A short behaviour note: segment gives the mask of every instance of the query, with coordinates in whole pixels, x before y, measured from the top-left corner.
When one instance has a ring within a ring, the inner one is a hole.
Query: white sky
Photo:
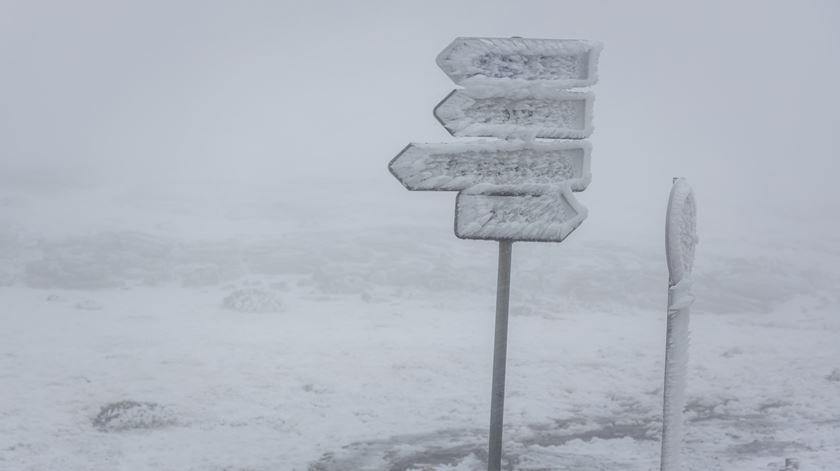
[[[685,175],[697,190],[701,234],[749,236],[795,225],[800,235],[835,233],[840,202],[838,153],[835,135],[840,107],[840,2],[694,2],[432,1],[412,2],[150,1],[118,2],[0,0],[0,189],[20,191],[165,181],[250,188],[274,187],[278,198],[293,197],[306,185],[315,196],[320,185],[338,185],[350,191],[382,192],[381,205],[367,210],[384,217],[402,210],[404,202],[423,199],[441,207],[441,220],[452,219],[451,200],[406,192],[386,171],[387,162],[408,142],[438,142],[452,139],[432,116],[432,109],[454,86],[435,64],[435,55],[456,36],[509,36],[594,39],[605,42],[596,94],[592,184],[578,199],[590,209],[591,231],[660,227],[671,176]]]

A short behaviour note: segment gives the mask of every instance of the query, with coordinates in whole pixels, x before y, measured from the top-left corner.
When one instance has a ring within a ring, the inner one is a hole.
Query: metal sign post
[[[696,203],[692,189],[684,178],[675,178],[670,194],[666,218],[666,253],[669,272],[665,373],[663,399],[663,431],[661,449],[661,471],[676,471],[680,470],[683,420],[689,341],[689,309],[694,300],[691,276],[698,239],[696,233]]]
[[[431,191],[459,191],[456,201],[455,234],[461,239],[499,240],[499,252],[488,465],[488,471],[501,471],[505,377],[512,246],[514,241],[561,242],[584,221],[588,211],[576,201],[573,192],[584,191],[590,180],[590,145],[584,141],[592,132],[592,107],[594,96],[588,92],[571,92],[566,89],[593,85],[597,80],[597,63],[601,45],[592,41],[512,38],[457,38],[438,55],[437,64],[455,83],[464,87],[451,92],[434,110],[434,115],[454,137],[488,137],[496,139],[439,144],[409,144],[389,163],[389,170],[408,190]],[[552,139],[577,139],[572,141],[558,141]]]
[[[491,398],[491,410],[489,440],[488,469],[500,469],[501,461],[503,420],[505,385],[508,323],[512,247],[513,241],[503,240],[499,242],[499,252],[495,325],[493,366]]]

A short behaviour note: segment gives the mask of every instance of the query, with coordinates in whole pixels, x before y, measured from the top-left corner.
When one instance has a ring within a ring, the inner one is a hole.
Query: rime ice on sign
[[[460,137],[490,137],[496,140],[441,144],[410,144],[389,165],[390,172],[410,190],[443,191],[467,191],[458,197],[456,233],[459,237],[506,240],[561,241],[586,218],[586,212],[569,191],[583,191],[590,181],[590,145],[579,141],[540,141],[536,139],[584,139],[592,133],[592,110],[594,95],[588,92],[572,92],[565,89],[593,85],[597,79],[596,65],[602,45],[591,41],[509,38],[457,38],[438,55],[438,65],[455,83],[465,87],[449,94],[434,110],[435,116],[452,135]],[[557,210],[549,211],[544,207],[550,202],[558,204]],[[522,215],[521,222],[511,223],[513,213]]]
[[[463,190],[478,184],[515,185],[561,185],[566,183],[575,191],[584,191],[590,180],[590,144],[582,141],[536,142],[528,144],[521,141],[478,141],[476,142],[437,144],[410,144],[392,160],[389,166],[390,172],[410,190],[453,191]]]
[[[559,88],[585,87],[593,85],[597,80],[597,62],[601,47],[600,43],[580,40],[535,39],[516,38],[458,38],[438,55],[437,62],[443,71],[457,84],[464,86],[475,86],[492,85],[514,81]]]
[[[459,193],[456,202],[456,216],[455,229],[457,237],[467,239],[532,241],[541,242],[563,240],[586,219],[587,211],[572,197],[571,188],[563,187],[534,188],[524,191],[521,187],[484,189],[479,186]]]
[[[592,107],[594,95],[590,93],[558,91],[554,92],[544,91],[517,95],[512,93],[504,96],[487,96],[467,90],[455,90],[435,108],[434,113],[443,126],[454,136],[465,137],[531,138],[580,139],[588,137],[592,132]]]
[[[466,87],[449,94],[433,111],[439,121],[454,136],[499,138],[494,140],[441,144],[409,144],[389,163],[389,170],[408,190],[459,191],[456,201],[455,233],[459,238],[499,240],[499,259],[488,459],[488,471],[501,471],[505,373],[512,245],[514,241],[562,242],[587,217],[587,211],[574,198],[573,191],[584,191],[590,180],[590,145],[580,141],[539,141],[535,139],[581,139],[591,135],[592,97],[590,93],[568,92],[563,89],[593,85],[597,78],[596,67],[601,45],[590,41],[507,38],[457,38],[436,58],[439,65],[456,84]]]
[[[442,70],[456,83],[466,88],[450,93],[435,109],[435,115],[448,131],[455,136],[523,139],[523,148],[538,152],[538,138],[563,139],[583,139],[592,133],[592,103],[595,96],[586,92],[569,92],[564,89],[593,85],[597,80],[597,62],[601,47],[600,43],[590,41],[511,38],[458,38],[438,55],[437,61]],[[514,163],[492,162],[498,173],[513,173],[515,178],[481,178],[475,184],[520,185],[516,192],[502,198],[499,191],[482,185],[484,195],[474,187],[467,192],[472,196],[459,195],[456,210],[456,235],[463,238],[482,238],[506,240],[562,241],[586,216],[586,212],[563,187],[568,185],[574,191],[584,190],[590,179],[588,152],[583,160],[585,169],[581,175],[570,178],[555,168],[541,164],[535,165],[538,161]],[[568,211],[539,211],[540,204],[550,200],[549,195],[567,195],[556,199],[559,208],[581,208],[570,217]],[[499,213],[511,211],[527,214],[522,223],[512,224],[499,217]],[[525,187],[555,185],[555,191],[535,193]],[[521,168],[527,165],[530,173],[526,176]],[[469,214],[471,223],[467,223],[464,214]]]

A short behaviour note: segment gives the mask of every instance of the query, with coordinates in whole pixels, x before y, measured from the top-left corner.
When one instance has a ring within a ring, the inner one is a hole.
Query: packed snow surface
[[[196,203],[172,198],[168,206],[125,192],[41,198],[18,195],[0,214],[0,468],[5,471],[213,471],[486,470],[497,245],[454,238],[446,213],[382,212],[381,194],[336,193],[328,209],[274,197],[246,203],[207,204],[206,191]],[[514,243],[504,457],[511,470],[652,470],[659,464],[667,274],[660,237],[647,244],[590,232],[574,234],[562,244]],[[684,470],[783,470],[786,460],[799,460],[801,470],[840,470],[840,292],[840,253],[830,238],[806,244],[751,240],[703,239],[694,271],[691,361],[687,372]],[[282,311],[247,312],[226,308],[224,299],[241,290],[257,290],[283,302]],[[83,300],[95,302],[99,309],[77,309]],[[74,214],[60,224],[44,216]]]

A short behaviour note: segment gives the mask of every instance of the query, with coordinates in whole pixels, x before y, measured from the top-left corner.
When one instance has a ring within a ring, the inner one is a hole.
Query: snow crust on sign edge
[[[510,196],[541,196],[555,194],[566,197],[575,211],[580,210],[585,211],[585,207],[581,206],[573,196],[573,190],[567,182],[562,182],[555,184],[528,184],[506,185],[487,183],[476,184],[458,193],[469,195]]]
[[[531,86],[521,87],[514,86],[506,87],[500,86],[488,87],[483,87],[455,88],[448,96],[457,93],[475,99],[506,98],[513,100],[526,99],[558,100],[567,99],[594,99],[595,93],[589,89],[575,90],[547,87],[537,84]]]
[[[669,198],[666,220],[666,256],[669,273],[669,280],[672,285],[678,284],[692,272],[695,254],[695,249],[699,239],[696,232],[696,202],[693,190],[684,178],[680,177],[674,181]]]
[[[486,87],[491,90],[495,88],[518,89],[533,87],[548,89],[562,89],[586,87],[596,84],[598,80],[598,61],[604,46],[602,42],[597,40],[569,39],[518,38],[484,37],[457,37],[436,56],[436,63],[443,72],[458,85],[475,89]],[[518,40],[522,43],[532,43],[530,50],[538,50],[541,46],[545,51],[564,49],[564,53],[571,54],[589,51],[587,67],[588,79],[532,80],[519,79],[491,78],[481,75],[475,75],[471,77],[464,77],[464,73],[457,72],[458,67],[450,67],[450,63],[458,62],[451,58],[452,51],[468,42],[481,42],[486,47],[494,47],[498,48],[500,43],[509,43],[513,40]]]
[[[465,152],[512,151],[530,149],[551,151],[552,150],[582,149],[587,156],[591,151],[592,145],[588,140],[564,140],[542,141],[530,141],[518,139],[512,140],[484,139],[478,139],[469,141],[438,142],[432,143],[411,143],[402,150],[390,163],[389,168],[407,148],[412,147],[435,153],[454,153]]]

